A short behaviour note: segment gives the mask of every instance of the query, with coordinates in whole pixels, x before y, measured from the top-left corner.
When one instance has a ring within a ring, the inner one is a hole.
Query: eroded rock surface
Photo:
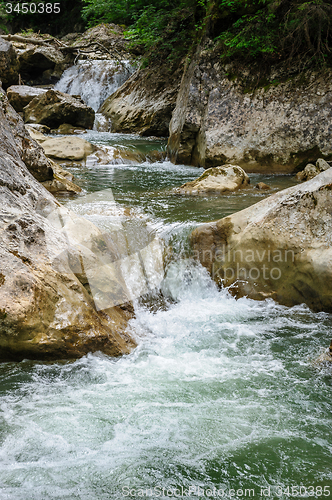
[[[213,53],[208,51],[208,46],[199,49],[183,76],[176,106],[172,114],[168,151],[173,162],[209,167],[226,163],[232,163],[242,166],[249,172],[275,172],[282,173],[293,172],[305,161],[311,161],[319,155],[327,156],[332,154],[331,137],[332,105],[332,73],[322,76],[308,73],[304,76],[290,78],[284,83],[276,78],[276,84],[257,88],[246,88],[240,77],[229,79],[228,71]]]
[[[176,101],[178,87],[180,82],[181,74],[180,69],[172,73],[167,73],[167,69],[164,67],[151,74],[148,70],[138,71],[130,78],[113,94],[105,101],[99,110],[99,112],[104,114],[112,123],[112,132],[138,132],[144,136],[152,135],[162,137],[168,136],[169,130],[169,124]]]
[[[196,255],[204,266],[209,270],[216,282],[223,283],[238,297],[245,296],[256,299],[264,299],[270,297],[287,306],[304,303],[314,310],[332,311],[332,169],[328,169],[311,180],[300,185],[283,190],[246,209],[225,218],[200,226],[192,233],[191,240]]]
[[[24,128],[22,121],[7,102],[0,102],[0,294],[0,360],[43,359],[75,358],[98,349],[114,357],[129,352],[135,344],[126,332],[127,320],[131,315],[127,309],[115,306],[99,312],[89,291],[84,270],[80,265],[80,253],[78,249],[83,243],[73,235],[70,246],[68,242],[69,227],[66,234],[61,224],[64,219],[56,215],[61,206],[31,174],[22,160],[20,146],[21,136],[17,139],[14,135],[15,130]],[[99,243],[103,251],[107,250],[101,232],[91,223],[76,216],[74,227],[85,225],[95,234],[89,243],[93,246]],[[63,216],[68,218],[68,210],[64,209]],[[27,138],[32,145],[34,140]],[[83,231],[84,238],[88,233]],[[78,247],[72,244],[76,241]]]
[[[7,89],[7,96],[10,103],[17,112],[22,112],[24,107],[30,103],[32,99],[45,93],[47,89],[38,88],[25,85],[13,85]]]
[[[60,137],[58,138],[48,138],[42,142],[42,146],[47,156],[56,159],[81,160],[85,158],[95,150],[91,143],[79,137]]]
[[[310,163],[305,167],[303,171],[298,172],[296,175],[297,180],[302,181],[306,181],[311,179],[315,177],[315,176],[331,167],[331,165],[323,159],[318,159],[315,165],[314,165]]]
[[[34,98],[24,109],[24,120],[28,123],[37,123],[45,125],[51,128],[58,128],[61,124],[66,123],[83,128],[92,129],[95,116],[94,110],[77,99],[67,94],[50,89],[45,93],[40,96]]]
[[[208,169],[197,179],[186,183],[175,190],[180,194],[195,195],[209,193],[222,193],[236,191],[247,186],[250,182],[249,178],[245,171],[241,167],[234,165],[226,165],[221,167],[216,167]]]
[[[10,42],[8,42],[1,37],[0,38],[0,80],[5,88],[11,85],[18,83],[18,72],[19,66],[15,50]]]

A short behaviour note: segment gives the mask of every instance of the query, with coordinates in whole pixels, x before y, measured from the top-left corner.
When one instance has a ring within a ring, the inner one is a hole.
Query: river
[[[160,288],[147,301],[135,301],[135,316],[129,327],[139,346],[129,355],[114,360],[100,353],[90,354],[74,362],[47,363],[28,361],[0,364],[0,500],[119,500],[125,498],[274,498],[329,498],[332,484],[331,391],[331,369],[318,367],[313,362],[331,340],[331,314],[311,312],[306,306],[283,307],[270,300],[259,302],[244,298],[236,300],[224,289],[218,289],[204,270],[190,259],[187,237],[197,224],[233,213],[268,196],[252,187],[262,180],[276,190],[294,184],[291,177],[250,175],[252,188],[225,196],[182,197],[172,193],[171,189],[197,177],[202,170],[165,162],[71,167],[77,182],[90,194],[111,188],[116,203],[131,210],[131,217],[143,217],[159,237],[172,247],[175,258],[170,259]],[[97,144],[125,145],[135,151],[164,150],[165,142],[161,140],[90,131],[85,137]],[[91,199],[82,197],[79,203],[63,198],[64,203],[88,216]],[[103,223],[103,206],[96,198],[93,221]]]

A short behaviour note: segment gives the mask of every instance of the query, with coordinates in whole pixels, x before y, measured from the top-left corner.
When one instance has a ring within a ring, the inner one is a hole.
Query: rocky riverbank
[[[130,307],[112,307],[103,311],[98,311],[87,286],[88,281],[79,263],[80,252],[74,247],[83,243],[74,234],[68,239],[71,234],[70,228],[63,229],[56,215],[61,206],[38,181],[51,182],[54,175],[52,164],[46,157],[42,149],[28,134],[20,117],[10,105],[1,88],[0,117],[0,199],[1,207],[0,254],[0,361],[27,359],[46,359],[75,358],[90,352],[100,350],[112,356],[130,352],[135,343],[126,332],[127,321],[132,315]],[[102,234],[95,226],[82,219],[82,234],[87,234],[88,228],[98,240],[102,241]],[[70,220],[70,214],[65,210],[60,220]],[[80,223],[80,218],[76,216],[76,225]]]
[[[305,303],[313,310],[332,312],[332,219],[331,215],[332,199],[332,169],[330,168],[300,185],[283,190],[246,209],[220,220],[199,226],[192,234],[191,239],[195,255],[208,270],[216,282],[225,286],[237,297],[245,296],[256,299],[272,298],[282,304],[289,306]]]
[[[174,163],[208,167],[230,163],[242,166],[248,172],[275,173],[290,173],[298,171],[309,162],[321,157],[330,158],[332,153],[330,138],[332,111],[331,101],[332,77],[330,73],[323,74],[287,72],[284,68],[272,71],[268,82],[257,87],[248,70],[234,74],[231,66],[222,65],[211,40],[207,39],[197,49],[191,60],[179,65],[178,71],[166,78],[164,68],[148,68],[140,71],[105,102],[101,109],[114,123],[115,131],[133,132],[169,136],[168,155]]]

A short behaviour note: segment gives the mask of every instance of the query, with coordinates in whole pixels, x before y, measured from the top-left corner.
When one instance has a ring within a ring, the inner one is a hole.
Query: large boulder
[[[50,45],[45,46],[39,45],[28,45],[25,50],[20,51],[18,59],[19,59],[20,71],[24,79],[34,80],[47,71],[54,76],[59,78],[60,77],[65,65],[65,58],[61,51]]]
[[[42,95],[34,98],[24,109],[24,120],[28,123],[37,123],[45,125],[51,128],[58,128],[61,124],[66,123],[83,128],[92,129],[95,117],[95,113],[93,109],[83,103],[78,99],[64,93],[50,89]]]
[[[124,305],[101,310],[96,306],[88,286],[85,271],[80,264],[80,252],[84,250],[98,264],[101,252],[91,255],[92,251],[84,241],[85,237],[93,249],[99,246],[104,253],[110,244],[101,231],[91,223],[77,216],[70,217],[69,211],[63,208],[30,173],[21,159],[21,154],[16,144],[11,123],[7,121],[7,111],[2,100],[0,107],[0,209],[1,216],[0,235],[0,360],[43,359],[75,358],[91,352],[99,350],[114,357],[129,352],[135,344],[126,332],[127,320],[131,315]],[[108,287],[116,291],[122,286],[115,279],[112,285],[108,280]],[[110,248],[110,252],[114,260],[114,248]],[[83,231],[76,231],[79,226]]]
[[[5,88],[6,88],[10,85],[18,83],[18,62],[16,53],[11,43],[7,42],[0,36],[0,80]]]
[[[208,169],[197,179],[186,183],[175,190],[180,194],[195,195],[209,193],[222,193],[236,191],[247,186],[250,182],[249,178],[245,171],[241,167],[233,165],[227,165]]]
[[[177,92],[181,76],[181,70],[180,68],[170,73],[168,67],[162,67],[158,68],[152,73],[148,69],[134,73],[120,88],[109,97],[105,101],[100,108],[99,112],[104,114],[112,123],[111,128],[112,132],[138,132],[142,135],[147,136],[168,136],[170,119],[176,102]]]
[[[47,91],[46,89],[38,88],[25,85],[13,85],[7,89],[7,96],[10,103],[17,112],[23,112],[23,108],[29,104],[34,98],[43,94]]]
[[[212,275],[215,281],[222,284],[238,297],[245,296],[255,299],[273,298],[280,303],[288,306],[305,303],[316,312],[322,310],[332,312],[332,169],[328,169],[311,180],[300,185],[283,190],[246,209],[225,218],[198,227],[191,235],[191,241],[196,256]]]
[[[46,155],[51,158],[57,159],[78,160],[82,160],[94,151],[94,148],[91,143],[79,137],[73,137],[48,138],[42,142],[42,146],[44,150]]]

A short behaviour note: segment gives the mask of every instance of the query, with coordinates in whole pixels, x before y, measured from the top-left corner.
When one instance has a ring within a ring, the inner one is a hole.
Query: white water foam
[[[328,439],[330,398],[329,386],[308,369],[307,355],[313,355],[321,334],[328,335],[327,315],[314,315],[305,306],[289,309],[276,305],[273,301],[257,302],[244,298],[236,301],[224,290],[218,290],[201,267],[188,262],[174,263],[164,284],[175,301],[168,309],[152,313],[143,307],[137,307],[137,316],[130,324],[140,343],[133,353],[118,360],[99,354],[89,355],[73,363],[62,364],[26,363],[6,368],[0,380],[11,379],[11,391],[1,396],[2,423],[0,429],[0,497],[12,500],[78,499],[83,500],[121,500],[124,488],[145,488],[199,485],[203,487],[253,487],[259,497],[260,487],[269,484],[286,486],[290,481],[318,484],[332,479],[328,466],[331,451]]]
[[[96,60],[92,61],[81,61],[77,64],[65,70],[60,80],[55,86],[56,90],[73,95],[80,95],[84,102],[91,107],[97,112],[103,102],[121,86],[134,72],[134,68],[128,60],[124,60],[120,62],[117,60]]]

